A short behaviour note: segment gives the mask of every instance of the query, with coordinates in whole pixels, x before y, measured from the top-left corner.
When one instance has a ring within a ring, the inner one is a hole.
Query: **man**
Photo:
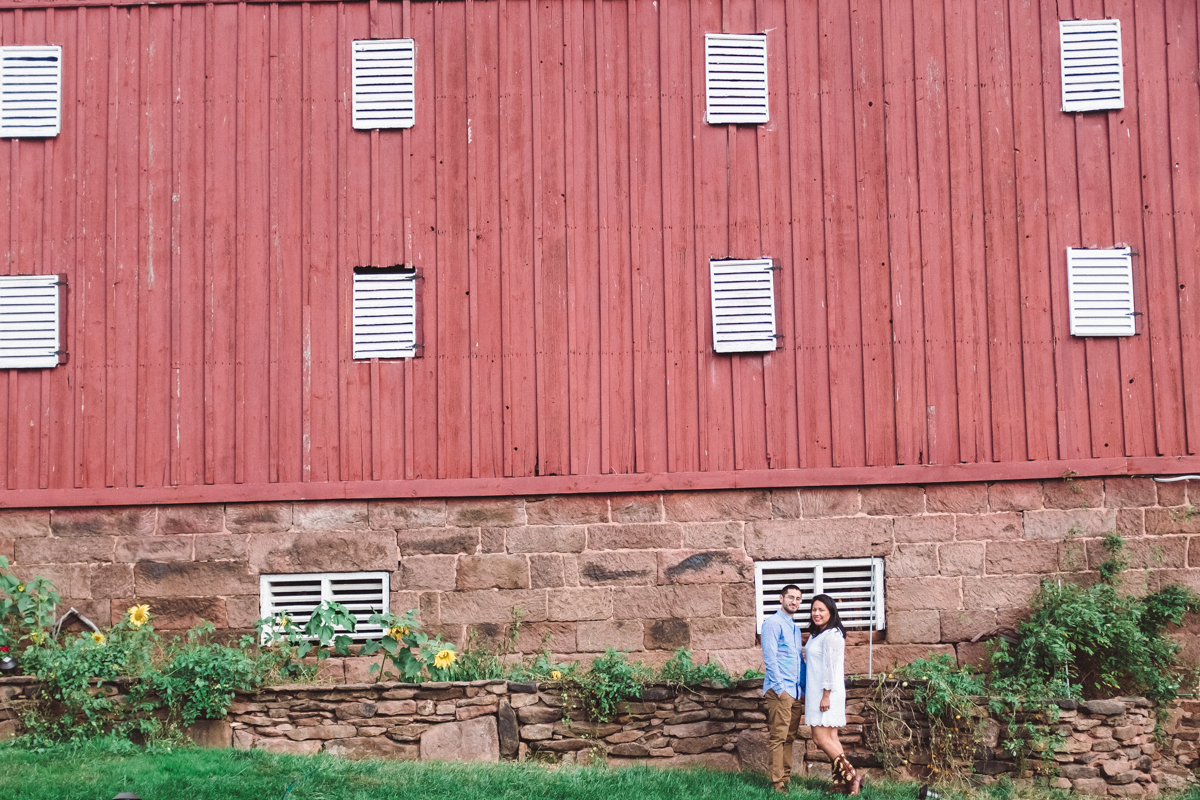
[[[800,722],[803,709],[802,697],[805,678],[805,667],[802,656],[801,631],[793,620],[804,598],[798,585],[790,584],[782,588],[780,595],[780,609],[764,621],[761,633],[762,648],[765,665],[764,693],[767,708],[770,781],[775,791],[787,793],[792,768],[792,748]]]

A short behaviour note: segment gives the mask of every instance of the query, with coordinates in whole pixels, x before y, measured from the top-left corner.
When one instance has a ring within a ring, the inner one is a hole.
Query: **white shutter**
[[[1111,20],[1086,20],[1060,21],[1060,39],[1063,111],[1069,112],[1124,108],[1120,22],[1117,18]]]
[[[352,124],[355,129],[388,129],[413,127],[415,120],[415,39],[375,39],[371,40],[356,40],[352,42]]]
[[[707,101],[706,121],[712,124],[745,123],[755,124],[768,122],[766,34],[737,35],[733,34],[705,34],[706,97]]]
[[[773,289],[772,259],[710,261],[714,348],[719,353],[758,352],[775,350],[777,346]]]
[[[303,628],[310,618],[313,610],[323,601],[334,601],[345,605],[356,619],[356,632],[346,634],[356,641],[381,638],[381,626],[368,624],[367,619],[375,612],[387,613],[389,609],[389,574],[385,572],[367,573],[342,573],[275,575],[260,576],[260,602],[261,616],[275,618],[281,615],[286,616],[298,627]]]
[[[755,566],[755,583],[758,633],[765,618],[779,611],[779,596],[783,585],[796,584],[804,594],[804,601],[795,618],[797,623],[807,627],[809,620],[810,601],[817,595],[826,594],[835,599],[840,618],[848,630],[881,630],[885,627],[883,558],[873,558],[758,562]]]
[[[56,275],[23,275],[19,276],[0,276],[0,369],[27,368],[53,368],[59,364],[60,336],[60,277]]]
[[[416,287],[415,272],[372,271],[353,274],[353,359],[414,357],[416,350]]]
[[[1132,257],[1130,247],[1107,249],[1085,249],[1067,248],[1069,310],[1072,335],[1084,337],[1109,336],[1131,336],[1136,334],[1132,272]]]
[[[0,137],[54,137],[60,132],[61,118],[62,46],[0,46]]]

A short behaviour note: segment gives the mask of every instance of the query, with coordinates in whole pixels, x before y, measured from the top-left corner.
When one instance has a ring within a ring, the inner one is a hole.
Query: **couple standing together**
[[[764,691],[767,709],[770,780],[775,791],[787,793],[791,772],[793,743],[803,714],[811,729],[814,743],[831,759],[835,791],[853,796],[860,793],[861,779],[846,757],[838,737],[838,728],[846,725],[846,693],[844,675],[845,630],[833,599],[823,593],[811,601],[808,645],[801,646],[801,629],[793,621],[804,597],[798,586],[789,583],[780,592],[780,610],[764,621],[761,634],[765,670]]]

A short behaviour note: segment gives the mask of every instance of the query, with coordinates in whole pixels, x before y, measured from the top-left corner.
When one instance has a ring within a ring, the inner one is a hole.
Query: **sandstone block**
[[[437,555],[435,556],[410,556],[399,559],[399,573],[396,579],[396,588],[414,590],[426,589],[431,590],[444,590],[456,584],[456,557],[449,555]]]
[[[321,740],[295,741],[284,738],[269,738],[261,737],[254,740],[253,745],[254,749],[262,749],[271,752],[299,755],[313,755],[321,750],[322,744]]]
[[[546,723],[544,724],[531,724],[525,725],[520,728],[520,738],[529,741],[543,741],[552,738],[554,725]]]
[[[375,716],[377,711],[377,707],[376,703],[368,700],[358,700],[360,701],[339,704],[335,711],[335,716],[341,720],[353,720],[370,718]]]
[[[1059,773],[1062,777],[1073,780],[1088,779],[1092,779],[1098,777],[1100,773],[1098,769],[1090,766],[1075,764],[1064,764],[1059,767]]]
[[[660,619],[650,621],[645,627],[644,648],[648,650],[660,649],[665,650],[673,650],[690,647],[690,625],[686,620],[678,619]]]
[[[529,499],[524,504],[529,525],[573,525],[609,522],[608,498],[602,495],[558,495],[543,498]]]
[[[509,553],[580,553],[585,549],[587,542],[587,526],[534,526],[508,529],[506,535],[506,548]]]
[[[526,524],[525,500],[518,498],[489,498],[487,499],[457,499],[447,501],[447,524],[457,527],[520,527]]]
[[[615,745],[608,750],[610,756],[623,757],[643,758],[651,756],[648,748],[641,744],[633,743],[624,743]]]
[[[710,617],[706,618],[695,618],[690,621],[691,646],[699,650],[733,650],[753,647],[755,643],[755,621],[753,617]]]
[[[727,736],[720,734],[710,736],[681,739],[673,744],[673,748],[676,753],[689,754],[694,754],[701,753],[718,748],[725,744],[727,740]]]
[[[251,535],[249,546],[249,563],[257,572],[276,573],[330,571],[351,571],[392,570],[397,563],[398,553],[395,534],[388,531],[353,530],[349,531],[302,531]]]
[[[933,484],[925,486],[926,506],[929,513],[982,513],[988,510],[988,486],[983,483],[950,483],[948,484]]]
[[[134,595],[133,564],[94,564],[89,569],[89,574],[86,582],[90,589],[90,596],[94,598],[105,598],[130,597]],[[62,584],[56,582],[56,586],[61,588]]]
[[[861,501],[858,489],[854,487],[823,487],[810,489],[799,489],[798,492],[804,516],[808,518],[815,518],[845,516],[853,516],[861,510]]]
[[[873,666],[876,671],[891,669],[921,658],[928,658],[932,654],[945,654],[955,657],[955,650],[953,646],[942,644],[887,644],[874,646]],[[866,674],[868,669],[868,648],[864,646],[846,647],[845,666],[846,674]]]
[[[633,620],[580,621],[576,634],[576,646],[580,652],[602,652],[611,647],[620,650],[628,651],[642,649],[644,634],[642,622]]]
[[[157,534],[164,535],[206,533],[220,533],[224,531],[225,510],[223,505],[215,504],[196,504],[192,505],[166,505],[158,507],[157,520]]]
[[[499,758],[499,738],[496,717],[487,716],[465,721],[458,721],[435,726],[422,735],[420,745],[420,760],[434,760],[468,762],[497,762]]]
[[[356,737],[357,729],[352,725],[327,724],[298,728],[288,731],[284,734],[293,741],[342,739]]]
[[[731,722],[723,722],[710,720],[671,726],[664,725],[662,731],[663,735],[676,737],[681,739],[705,737],[726,732],[735,728],[735,724]]]
[[[956,515],[956,539],[960,541],[975,540],[1017,540],[1022,538],[1024,522],[1022,515],[1014,512],[995,513],[971,515]]]
[[[1043,496],[1045,509],[1065,509],[1096,508],[1103,505],[1103,480],[1099,478],[1089,478],[1070,477],[1054,480],[1043,481]]]
[[[947,577],[967,576],[972,577],[983,574],[986,546],[985,542],[949,542],[938,545],[938,553],[939,571],[942,576]]]
[[[193,561],[194,547],[193,537],[189,535],[171,535],[173,536],[123,537],[117,539],[114,560],[122,562],[134,562],[146,560],[159,561]]]
[[[368,503],[368,521],[371,528],[398,530],[412,528],[430,528],[446,526],[446,502],[442,500],[413,499],[401,501],[372,501]]]
[[[764,490],[731,490],[719,491],[705,491],[666,493],[663,497],[663,504],[667,519],[679,522],[697,522],[770,519],[771,515],[770,495]]]
[[[610,517],[612,522],[620,523],[631,522],[657,522],[665,519],[661,494],[626,494],[628,495],[609,495]]]
[[[997,619],[995,611],[990,609],[961,609],[957,610],[944,610],[940,612],[941,641],[948,642],[967,642],[981,634],[985,634],[997,627]],[[888,619],[889,629],[892,621]]]
[[[1101,762],[1099,766],[1104,775],[1110,779],[1129,770],[1129,762],[1124,759],[1114,759]]]
[[[26,511],[0,510],[0,535],[6,538],[29,538],[44,537],[50,535],[51,526],[50,522],[51,512],[47,510],[30,510]]]
[[[1186,567],[1189,537],[1162,535],[1151,538],[1133,539],[1127,540],[1121,554],[1131,569],[1178,569]],[[1094,569],[1110,557],[1103,547],[1103,540],[1090,540],[1086,545],[1088,565]],[[1193,542],[1200,541],[1193,538]]]
[[[516,758],[520,746],[519,725],[516,712],[507,700],[500,700],[497,712],[497,722],[500,757],[508,759]]]
[[[1053,541],[1035,542],[1024,541],[1017,542],[994,541],[987,543],[986,560],[986,569],[988,574],[1020,574],[1053,572],[1057,570],[1059,559],[1059,544]]]
[[[397,531],[396,536],[397,545],[401,556],[416,555],[426,555],[475,554],[480,546],[480,530],[476,528],[410,528]]]
[[[586,552],[576,557],[578,578],[581,585],[654,585],[657,581],[658,562],[656,554],[648,551],[625,551],[621,552]]]
[[[1108,788],[1107,781],[1102,778],[1092,778],[1090,779],[1081,779],[1072,781],[1073,790],[1076,794],[1098,796],[1107,796],[1108,792]]]
[[[1147,534],[1145,522],[1146,509],[1140,508],[1124,508],[1116,510],[1116,531],[1125,538],[1140,537]]]
[[[12,565],[13,573],[24,581],[39,575],[53,583],[61,597],[66,598],[88,599],[92,597],[91,577],[98,572],[106,572],[113,571],[122,572],[128,569],[128,565],[90,564],[49,564],[32,566],[17,564]]]
[[[951,514],[927,514],[910,517],[896,517],[893,521],[893,529],[895,540],[900,543],[949,542],[955,538],[955,517]]]
[[[324,751],[334,755],[354,760],[369,758],[378,758],[392,760],[416,760],[420,757],[419,746],[415,744],[402,744],[382,736],[356,737],[330,741],[325,744]]]
[[[200,561],[249,561],[249,537],[242,534],[199,534],[189,536],[193,547],[193,560]]]
[[[890,519],[854,517],[808,520],[770,520],[756,521],[746,527],[745,535],[747,556],[755,560],[827,558],[841,556],[849,552],[859,556],[876,555],[885,556],[891,554],[893,548],[892,525]]]
[[[530,588],[557,588],[565,586],[563,556],[559,554],[534,554],[529,556]]]
[[[587,549],[601,551],[624,549],[678,549],[682,547],[682,528],[678,523],[639,523],[589,526],[587,530]]]
[[[211,596],[218,595],[245,595],[256,593],[259,588],[258,573],[244,564],[236,562],[166,562],[144,561],[133,565],[135,592],[140,597],[185,597],[200,594]]]
[[[934,643],[941,640],[940,616],[938,611],[928,610],[919,611],[895,611],[887,617],[887,639],[889,643]]]
[[[670,584],[740,583],[753,578],[753,562],[740,550],[677,551],[658,551],[659,583]]]
[[[725,587],[709,584],[635,587],[622,587],[613,589],[613,615],[619,619],[633,619],[719,617],[722,613],[722,593]]]
[[[1040,481],[1008,481],[990,484],[988,488],[989,509],[994,512],[1007,511],[1023,512],[1023,511],[1043,508],[1042,485]]]
[[[413,742],[418,741],[422,734],[433,725],[425,723],[412,723],[394,727],[388,732],[389,737],[395,740],[405,742]]]
[[[368,527],[368,504],[364,501],[311,501],[293,504],[293,524],[295,529],[307,531],[340,531],[362,529]]]
[[[246,504],[227,504],[225,510],[225,521],[226,529],[233,533],[269,533],[289,530],[292,525],[292,503],[248,503]]]
[[[228,748],[233,746],[233,731],[231,723],[224,719],[201,719],[195,721],[183,731],[187,739],[198,746],[208,748]]]
[[[761,649],[756,647],[731,650],[709,650],[708,655],[709,661],[719,664],[733,676],[744,674],[747,670],[764,671]]]
[[[795,489],[776,489],[768,491],[771,508],[771,514],[773,518],[799,518],[803,516],[803,511],[800,493]]]
[[[1200,533],[1200,512],[1194,511],[1190,512],[1185,508],[1149,508],[1145,510],[1145,525],[1146,533],[1154,535],[1173,534],[1193,534]]]
[[[1128,707],[1126,703],[1118,700],[1106,699],[1092,700],[1082,703],[1083,706],[1090,714],[1104,716],[1116,716],[1126,713]]]
[[[613,589],[609,587],[586,587],[582,588],[566,588],[548,593],[547,600],[548,619],[558,621],[605,620],[613,617]]]
[[[440,601],[440,616],[442,624],[475,624],[489,622],[508,622],[511,617],[511,608],[518,607],[524,611],[524,620],[528,622],[546,621],[547,605],[545,590],[488,590],[451,592],[443,594]]]
[[[1116,513],[1114,509],[1088,509],[1028,511],[1023,514],[1026,539],[1061,540],[1073,536],[1098,537],[1114,530],[1116,525]]]
[[[1003,608],[1024,607],[1039,585],[1041,576],[1033,575],[985,577],[963,581],[963,608]]]
[[[106,563],[114,561],[115,540],[113,536],[99,536],[75,539],[48,538],[15,540],[15,563],[28,564]]]
[[[754,589],[753,583],[748,582],[725,585],[721,587],[722,609],[722,616],[753,616],[756,612]]]
[[[530,585],[529,563],[525,556],[496,554],[462,556],[457,560],[457,589],[464,590],[497,588],[502,589],[527,589]]]
[[[925,513],[925,497],[924,488],[919,486],[871,486],[860,489],[862,508],[863,513],[874,516],[909,516]]]
[[[50,518],[50,527],[54,536],[65,538],[146,535],[153,534],[157,520],[155,507],[98,507],[94,508],[73,508],[52,510]],[[26,538],[14,534],[9,538]]]
[[[901,578],[889,579],[887,603],[890,611],[938,610],[959,609],[962,605],[962,591],[959,578]]]
[[[682,525],[683,539],[682,548],[689,550],[741,550],[744,545],[744,522],[733,522],[709,523],[688,523]]]
[[[939,571],[938,564],[938,546],[934,544],[897,544],[894,553],[886,560],[889,579],[894,578],[911,578],[937,575]]]
[[[225,598],[217,597],[160,597],[149,600],[154,627],[160,631],[178,631],[190,629],[204,621],[212,622],[218,629],[230,627],[226,610]],[[128,609],[138,602],[134,599],[118,598],[112,610],[113,624],[121,620]]]
[[[1105,506],[1109,508],[1122,508],[1152,506],[1157,503],[1157,495],[1153,479],[1147,478],[1115,477],[1104,479]]]

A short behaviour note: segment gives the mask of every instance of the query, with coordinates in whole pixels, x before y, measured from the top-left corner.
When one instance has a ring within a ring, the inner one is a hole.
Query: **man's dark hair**
[[[780,596],[782,596],[790,590],[794,589],[802,595],[803,595],[803,592],[799,586],[795,584],[786,584],[779,592]]]

